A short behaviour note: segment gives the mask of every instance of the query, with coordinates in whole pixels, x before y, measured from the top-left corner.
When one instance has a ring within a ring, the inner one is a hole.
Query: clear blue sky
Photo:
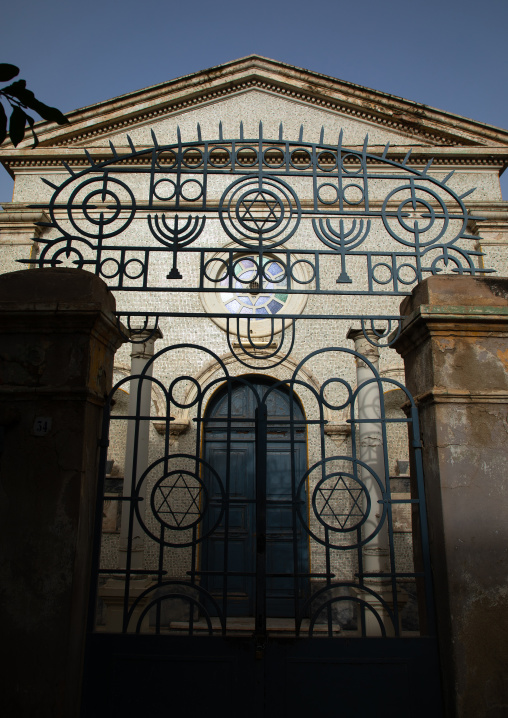
[[[65,112],[254,53],[403,97],[500,127],[508,127],[508,81],[507,62],[508,0],[306,0],[256,0],[242,3],[237,0],[86,0],[15,0],[3,5],[0,23],[2,61],[19,65],[22,77],[40,100]],[[4,169],[0,169],[0,200],[10,201],[13,185]],[[504,197],[508,199],[508,169],[502,181]]]

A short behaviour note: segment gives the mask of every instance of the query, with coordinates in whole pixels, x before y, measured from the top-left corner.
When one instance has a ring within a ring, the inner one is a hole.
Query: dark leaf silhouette
[[[27,116],[22,109],[15,105],[12,112],[9,125],[9,135],[15,147],[24,139],[25,127]]]
[[[39,144],[39,141],[34,129],[35,120],[30,116],[26,114],[26,119],[31,129],[34,142],[32,146],[32,150],[33,149]]]
[[[0,102],[0,145],[4,141],[7,135],[7,117],[3,106]]]
[[[69,122],[67,118],[58,109],[48,106],[36,99],[34,93],[26,89],[26,82],[23,80],[19,80],[4,88],[3,92],[16,98],[27,107],[37,112],[43,119],[61,124],[65,124]]]
[[[0,63],[0,82],[6,82],[10,80],[16,76],[19,72],[19,68],[11,64],[4,63]]]
[[[33,149],[39,144],[35,128],[35,119],[24,111],[27,109],[33,110],[45,120],[59,124],[67,124],[69,121],[61,111],[43,103],[35,97],[34,93],[26,88],[26,81],[22,79],[14,82],[7,86],[0,89],[0,145],[4,141],[7,135],[7,117],[2,100],[10,105],[11,113],[9,124],[9,135],[15,147],[23,140],[27,122],[31,129],[34,142]],[[16,66],[5,63],[0,63],[0,82],[7,82],[13,79],[20,71]]]

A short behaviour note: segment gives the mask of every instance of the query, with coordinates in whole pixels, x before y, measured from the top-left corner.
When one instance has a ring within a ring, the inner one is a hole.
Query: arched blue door
[[[294,616],[307,594],[307,581],[300,576],[309,573],[307,537],[298,521],[294,501],[295,488],[306,471],[306,432],[303,413],[298,401],[283,390],[258,377],[241,378],[230,390],[220,389],[211,402],[205,417],[204,448],[205,461],[219,474],[226,489],[225,507],[219,495],[213,493],[216,482],[210,482],[210,500],[213,506],[209,519],[210,526],[215,523],[219,511],[224,510],[224,515],[216,530],[203,542],[201,565],[202,584],[220,605],[227,595],[227,616],[253,616],[255,611],[256,529],[256,482],[256,440],[255,411],[260,402],[265,402],[267,407],[266,453],[266,608],[268,617]]]

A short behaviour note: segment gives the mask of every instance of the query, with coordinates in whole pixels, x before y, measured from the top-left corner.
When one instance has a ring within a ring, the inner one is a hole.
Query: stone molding
[[[253,55],[109,100],[69,113],[70,126],[56,128],[48,123],[38,123],[38,135],[42,146],[61,147],[79,142],[88,145],[93,138],[123,131],[134,125],[150,123],[157,119],[253,89],[257,89],[382,126],[393,131],[405,132],[411,137],[418,137],[429,144],[451,146],[497,145],[505,147],[508,143],[508,133],[503,130],[405,99],[317,73],[258,56]],[[13,148],[7,144],[4,156],[13,154]],[[26,139],[20,151],[30,145]]]
[[[156,340],[163,338],[163,332],[157,327],[154,329],[150,329],[140,332],[133,330],[127,330],[127,332],[133,340],[131,346],[131,359],[145,359],[147,362],[153,359],[154,353],[154,344]]]
[[[483,247],[492,246],[506,246],[508,243],[508,202],[494,202],[485,207],[479,206],[478,209],[469,206],[469,211],[482,217],[482,221],[477,222],[473,220],[470,224],[470,229],[472,234],[478,235],[478,239],[476,248],[481,251]]]
[[[24,245],[33,243],[37,244],[37,239],[41,236],[44,231],[43,227],[37,226],[37,222],[49,222],[49,216],[42,211],[36,211],[27,208],[23,205],[19,203],[7,203],[3,205],[4,211],[0,213],[0,244],[5,245]]]
[[[374,362],[378,360],[380,356],[380,350],[378,346],[369,341],[368,336],[375,339],[376,337],[375,333],[371,330],[365,330],[358,328],[350,327],[347,333],[346,338],[353,341],[355,345],[354,349],[371,361]],[[359,357],[355,357],[356,364],[358,364],[362,361]]]
[[[190,421],[187,419],[183,419],[180,417],[173,420],[175,421],[170,421],[169,428],[169,433],[171,438],[179,438],[179,436],[188,430],[190,426]],[[154,427],[159,434],[164,436],[166,433],[166,421],[159,421],[153,420],[152,423]]]
[[[225,87],[220,87],[210,92],[205,92],[194,97],[167,102],[164,106],[136,114],[131,117],[61,140],[55,146],[64,146],[113,132],[117,132],[136,124],[146,123],[174,112],[180,112],[187,109],[251,89],[260,89],[264,91],[284,96],[357,118],[385,126],[392,130],[410,131],[412,135],[420,136],[441,145],[474,144],[474,141],[464,139],[460,142],[453,139],[444,132],[410,126],[405,122],[384,116],[364,107],[353,107],[345,102],[318,97],[307,92],[302,91],[298,92],[298,88],[282,87],[278,84],[260,79],[253,79],[242,82],[233,83]]]
[[[433,161],[433,167],[455,167],[476,166],[501,170],[508,165],[508,148],[475,146],[469,147],[416,146],[408,144],[406,145],[394,145],[390,147],[388,159],[401,162],[410,149],[412,154],[405,164],[411,167],[424,167],[431,158]],[[90,162],[85,155],[82,147],[63,148],[39,147],[34,150],[26,150],[22,148],[17,151],[0,150],[0,160],[12,175],[12,170],[18,170],[38,168],[55,168],[61,173],[63,160],[72,167],[84,169],[90,167]],[[97,164],[114,159],[113,153],[109,148],[87,145],[87,149]],[[150,155],[122,160],[122,166],[150,166]],[[382,156],[384,145],[371,145],[367,149],[370,154]],[[130,147],[116,144],[117,154],[130,154],[132,151]],[[348,145],[348,149],[361,150],[361,145]],[[152,146],[137,145],[138,150],[148,149]],[[368,160],[369,164],[375,160]]]
[[[435,404],[490,404],[494,403],[499,404],[508,404],[508,391],[493,391],[483,390],[478,392],[462,391],[449,391],[445,389],[433,388],[433,389],[412,397],[416,406]]]
[[[507,212],[498,211],[500,219],[490,219],[488,215],[490,203],[485,203],[486,207],[480,205],[468,206],[468,211],[483,218],[485,215],[486,221],[476,222],[471,220],[468,224],[468,233],[479,235],[474,237],[465,237],[464,241],[479,241],[484,242],[483,231],[491,232],[491,227],[498,231],[498,227],[504,228],[504,222],[508,223],[508,202],[498,204],[503,204]],[[383,207],[391,211],[396,212],[399,205],[397,201],[373,198],[369,202],[369,210],[381,211]],[[165,201],[154,201],[152,210],[146,208],[137,210],[136,217],[144,219],[151,211],[157,211],[159,205],[163,210],[167,209]],[[220,208],[220,199],[212,198],[207,203],[207,210],[202,212],[206,216],[210,210],[212,217]],[[93,209],[89,210],[90,217],[97,217],[108,207],[108,203],[95,202]],[[184,200],[180,202],[179,211],[184,212],[195,208],[195,202]],[[302,209],[310,210],[314,209],[314,201],[310,199],[300,199],[300,205]],[[54,208],[54,214],[57,219],[66,218],[67,214],[66,206]],[[217,253],[217,257],[231,248],[238,250],[238,245],[229,242]],[[26,223],[27,231],[42,233],[46,229]],[[16,207],[16,211],[26,209],[26,205],[22,203],[11,203]],[[365,204],[363,201],[354,206],[359,210],[365,210]],[[286,248],[298,253],[297,248],[293,248],[290,243],[286,243]],[[41,214],[41,218],[33,221],[47,221],[47,215]],[[288,204],[282,201],[282,206],[287,210]],[[4,202],[3,207],[8,209],[11,205]],[[207,282],[206,286],[213,286],[213,282]],[[277,254],[276,247],[271,254]],[[0,212],[1,217],[8,212]],[[12,224],[13,229],[17,225]],[[437,207],[437,203],[433,206]]]
[[[426,341],[430,335],[448,337],[459,332],[463,336],[491,336],[508,337],[508,308],[482,306],[474,307],[440,306],[423,305],[403,320],[401,336],[396,342],[398,352],[403,357]],[[393,340],[397,339],[395,331],[389,338]]]
[[[351,424],[344,422],[330,422],[324,425],[324,433],[334,440],[343,440],[350,436],[352,431]]]

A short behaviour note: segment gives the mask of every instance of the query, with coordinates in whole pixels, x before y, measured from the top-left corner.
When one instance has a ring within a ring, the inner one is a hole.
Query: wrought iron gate
[[[463,200],[448,184],[405,158],[401,163],[367,152],[367,139],[360,151],[324,143],[285,140],[282,125],[277,139],[266,139],[260,124],[258,137],[229,139],[203,140],[198,125],[197,140],[162,145],[152,132],[153,146],[120,155],[112,144],[110,158],[69,174],[44,206],[51,219],[40,256],[30,261],[40,267],[69,263],[101,275],[117,295],[119,328],[144,358],[140,371],[120,377],[108,398],[102,441],[96,555],[86,674],[84,715],[131,714],[158,709],[231,712],[240,708],[245,715],[307,715],[315,706],[388,715],[411,704],[411,716],[440,715],[440,692],[417,411],[414,402],[386,356],[401,327],[397,304],[427,272],[481,273],[480,253],[463,248],[469,219]],[[171,339],[160,350],[148,350],[161,336],[160,328]]]

